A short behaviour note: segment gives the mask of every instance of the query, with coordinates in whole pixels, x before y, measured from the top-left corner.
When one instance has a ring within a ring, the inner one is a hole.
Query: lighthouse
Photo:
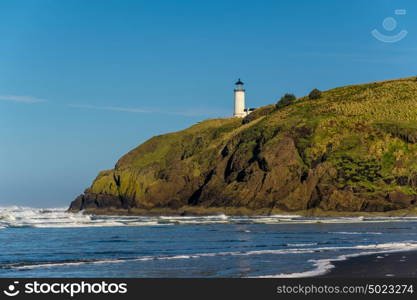
[[[244,83],[239,79],[238,80],[235,84],[234,95],[234,117],[239,117],[241,118],[246,116],[247,115],[247,111],[245,111],[245,90],[243,87]]]

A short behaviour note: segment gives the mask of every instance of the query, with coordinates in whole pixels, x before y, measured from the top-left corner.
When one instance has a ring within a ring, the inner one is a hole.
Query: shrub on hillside
[[[276,104],[276,109],[280,109],[289,105],[296,99],[296,96],[293,94],[286,93],[285,95],[280,98],[280,99]]]
[[[321,91],[317,89],[313,89],[309,94],[308,98],[309,96],[309,100],[310,99],[312,100],[321,98],[322,93]]]

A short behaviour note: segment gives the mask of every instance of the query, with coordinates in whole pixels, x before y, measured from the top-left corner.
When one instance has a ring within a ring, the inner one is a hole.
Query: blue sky
[[[204,119],[230,116],[233,108],[232,93],[234,82],[239,76],[246,84],[248,106],[255,107],[273,103],[284,93],[290,92],[300,96],[314,88],[325,89],[356,83],[417,75],[417,1],[362,0],[346,1],[323,0],[239,1],[134,1],[120,0],[92,1],[1,0],[0,8],[0,205],[24,205],[38,207],[64,207],[91,184],[98,171],[112,168],[119,157],[152,136],[182,129]],[[394,35],[406,29],[409,35],[397,43],[383,43],[370,35],[374,28],[387,35]],[[382,23],[389,16],[397,21],[396,29],[385,30]],[[406,14],[395,15],[395,9],[406,9]]]

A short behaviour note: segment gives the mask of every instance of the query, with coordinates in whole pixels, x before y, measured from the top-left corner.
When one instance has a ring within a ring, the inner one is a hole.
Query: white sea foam
[[[53,263],[46,263],[29,265],[17,266],[12,266],[11,269],[30,269],[45,268],[60,267],[73,266],[77,266],[87,264],[108,264],[125,262],[125,260],[113,259],[104,259],[106,260],[88,261],[81,261],[69,262],[65,262],[59,263],[61,262]]]
[[[55,228],[78,227],[133,226],[150,226],[185,225],[235,224],[298,224],[321,223],[350,223],[373,222],[417,222],[417,217],[384,217],[366,218],[362,217],[350,218],[343,217],[335,218],[308,218],[296,215],[247,216],[228,216],[223,214],[207,216],[98,216],[79,213],[68,213],[65,208],[54,208],[44,209],[25,207],[11,206],[9,207],[0,207],[0,229],[16,227]],[[336,234],[381,234],[380,232],[333,232]]]
[[[128,263],[136,261],[167,260],[182,260],[195,259],[207,257],[228,256],[240,256],[263,255],[267,254],[276,255],[301,254],[305,254],[317,252],[329,252],[329,255],[334,255],[339,252],[348,250],[351,251],[362,250],[355,253],[339,255],[333,258],[325,259],[310,260],[314,269],[303,272],[286,274],[280,274],[261,276],[267,278],[283,278],[306,277],[315,276],[323,274],[334,268],[333,262],[345,260],[349,258],[363,255],[413,250],[417,250],[417,243],[405,242],[400,243],[386,243],[367,245],[360,245],[348,247],[329,247],[307,248],[277,249],[254,250],[248,251],[234,251],[201,253],[183,254],[167,256],[143,256],[134,258],[120,259],[105,259],[101,260],[47,263],[43,263],[17,266],[10,266],[11,269],[25,269],[48,268],[72,266],[78,266],[88,264],[103,264]]]
[[[314,269],[302,272],[284,274],[284,273],[272,275],[259,276],[259,278],[299,278],[316,276],[325,274],[335,267],[333,262],[346,260],[350,258],[366,255],[385,253],[399,252],[406,251],[417,250],[417,243],[400,242],[402,243],[386,243],[371,245],[360,245],[352,247],[335,247],[333,248],[346,249],[351,249],[370,250],[349,254],[345,254],[337,256],[333,258],[325,259],[310,260]]]
[[[11,269],[27,269],[44,268],[48,268],[68,266],[77,266],[87,264],[108,264],[130,262],[139,261],[162,260],[180,260],[201,258],[205,257],[226,256],[244,256],[251,255],[274,254],[281,254],[304,253],[311,253],[315,252],[311,250],[295,249],[287,250],[263,250],[259,251],[235,252],[218,252],[208,253],[186,254],[177,255],[169,256],[144,256],[135,258],[123,259],[109,259],[90,261],[92,260],[69,262],[45,263],[25,265],[19,266],[10,266]]]
[[[383,233],[379,232],[328,232],[332,234],[336,234],[353,235],[380,235]]]
[[[291,247],[300,247],[311,246],[315,246],[318,244],[316,243],[289,243],[287,244],[286,245],[286,246]]]

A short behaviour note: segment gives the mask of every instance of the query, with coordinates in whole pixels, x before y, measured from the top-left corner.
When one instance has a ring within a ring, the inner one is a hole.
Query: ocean
[[[383,217],[335,218],[311,218],[287,215],[240,217],[220,215],[200,217],[188,217],[98,216],[68,213],[62,208],[39,209],[24,207],[0,207],[0,277],[7,277],[283,277],[304,277],[324,274],[333,267],[332,262],[367,254],[417,250],[417,218],[411,217],[387,218]]]

